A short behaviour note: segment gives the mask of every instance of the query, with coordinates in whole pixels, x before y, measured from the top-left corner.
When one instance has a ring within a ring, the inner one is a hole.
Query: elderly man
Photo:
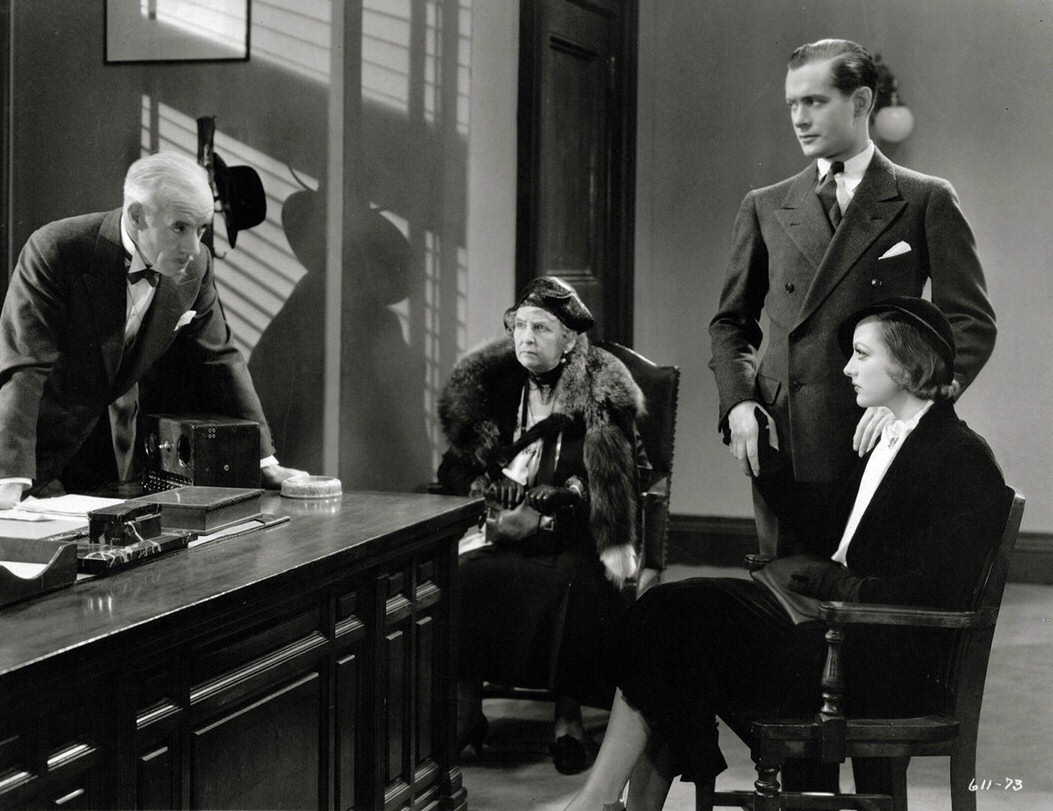
[[[18,260],[0,316],[0,507],[12,506],[27,489],[30,494],[88,490],[135,476],[134,438],[139,382],[167,352],[180,352],[195,373],[198,410],[260,423],[263,485],[272,488],[299,472],[278,465],[265,418],[242,356],[234,346],[217,298],[211,253],[200,241],[213,216],[213,198],[205,171],[190,158],[174,153],[162,153],[138,159],[126,172],[123,209],[74,217],[47,224],[31,236]]]

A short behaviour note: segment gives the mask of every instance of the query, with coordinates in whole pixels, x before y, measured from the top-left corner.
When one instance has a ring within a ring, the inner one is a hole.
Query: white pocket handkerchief
[[[173,331],[177,331],[191,322],[195,316],[197,311],[195,310],[186,310],[179,318],[175,326]]]
[[[880,256],[878,260],[895,257],[909,252],[912,250],[910,245],[904,241],[900,241],[893,246]]]

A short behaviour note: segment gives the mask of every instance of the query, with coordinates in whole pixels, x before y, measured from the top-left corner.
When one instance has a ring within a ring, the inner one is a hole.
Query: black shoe
[[[563,735],[549,745],[555,767],[560,774],[571,775],[578,774],[585,770],[587,765],[587,755],[584,743],[580,740],[570,735]]]
[[[481,754],[484,743],[489,731],[489,724],[488,720],[484,714],[480,713],[471,724],[463,731],[459,732],[456,744],[458,756],[469,744],[475,751],[477,756]]]

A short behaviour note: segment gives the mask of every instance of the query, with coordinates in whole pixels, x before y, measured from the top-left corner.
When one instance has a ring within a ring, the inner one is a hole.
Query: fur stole
[[[644,411],[644,396],[623,363],[602,349],[591,346],[582,334],[570,354],[555,388],[554,412],[582,421],[585,427],[584,464],[589,478],[590,530],[609,579],[619,586],[637,571],[637,477],[635,440],[625,432]],[[508,407],[509,385],[519,392],[527,374],[516,358],[511,337],[490,342],[468,354],[457,364],[439,401],[439,416],[453,453],[464,463],[481,471],[493,466],[502,447],[499,429],[498,409]]]

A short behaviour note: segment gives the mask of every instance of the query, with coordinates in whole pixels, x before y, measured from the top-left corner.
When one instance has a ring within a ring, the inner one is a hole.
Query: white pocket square
[[[186,310],[179,318],[175,326],[173,331],[177,331],[191,322],[195,316],[197,311],[195,310]]]
[[[890,248],[878,258],[883,259],[890,258],[910,252],[912,250],[910,245],[904,241],[900,241]]]

